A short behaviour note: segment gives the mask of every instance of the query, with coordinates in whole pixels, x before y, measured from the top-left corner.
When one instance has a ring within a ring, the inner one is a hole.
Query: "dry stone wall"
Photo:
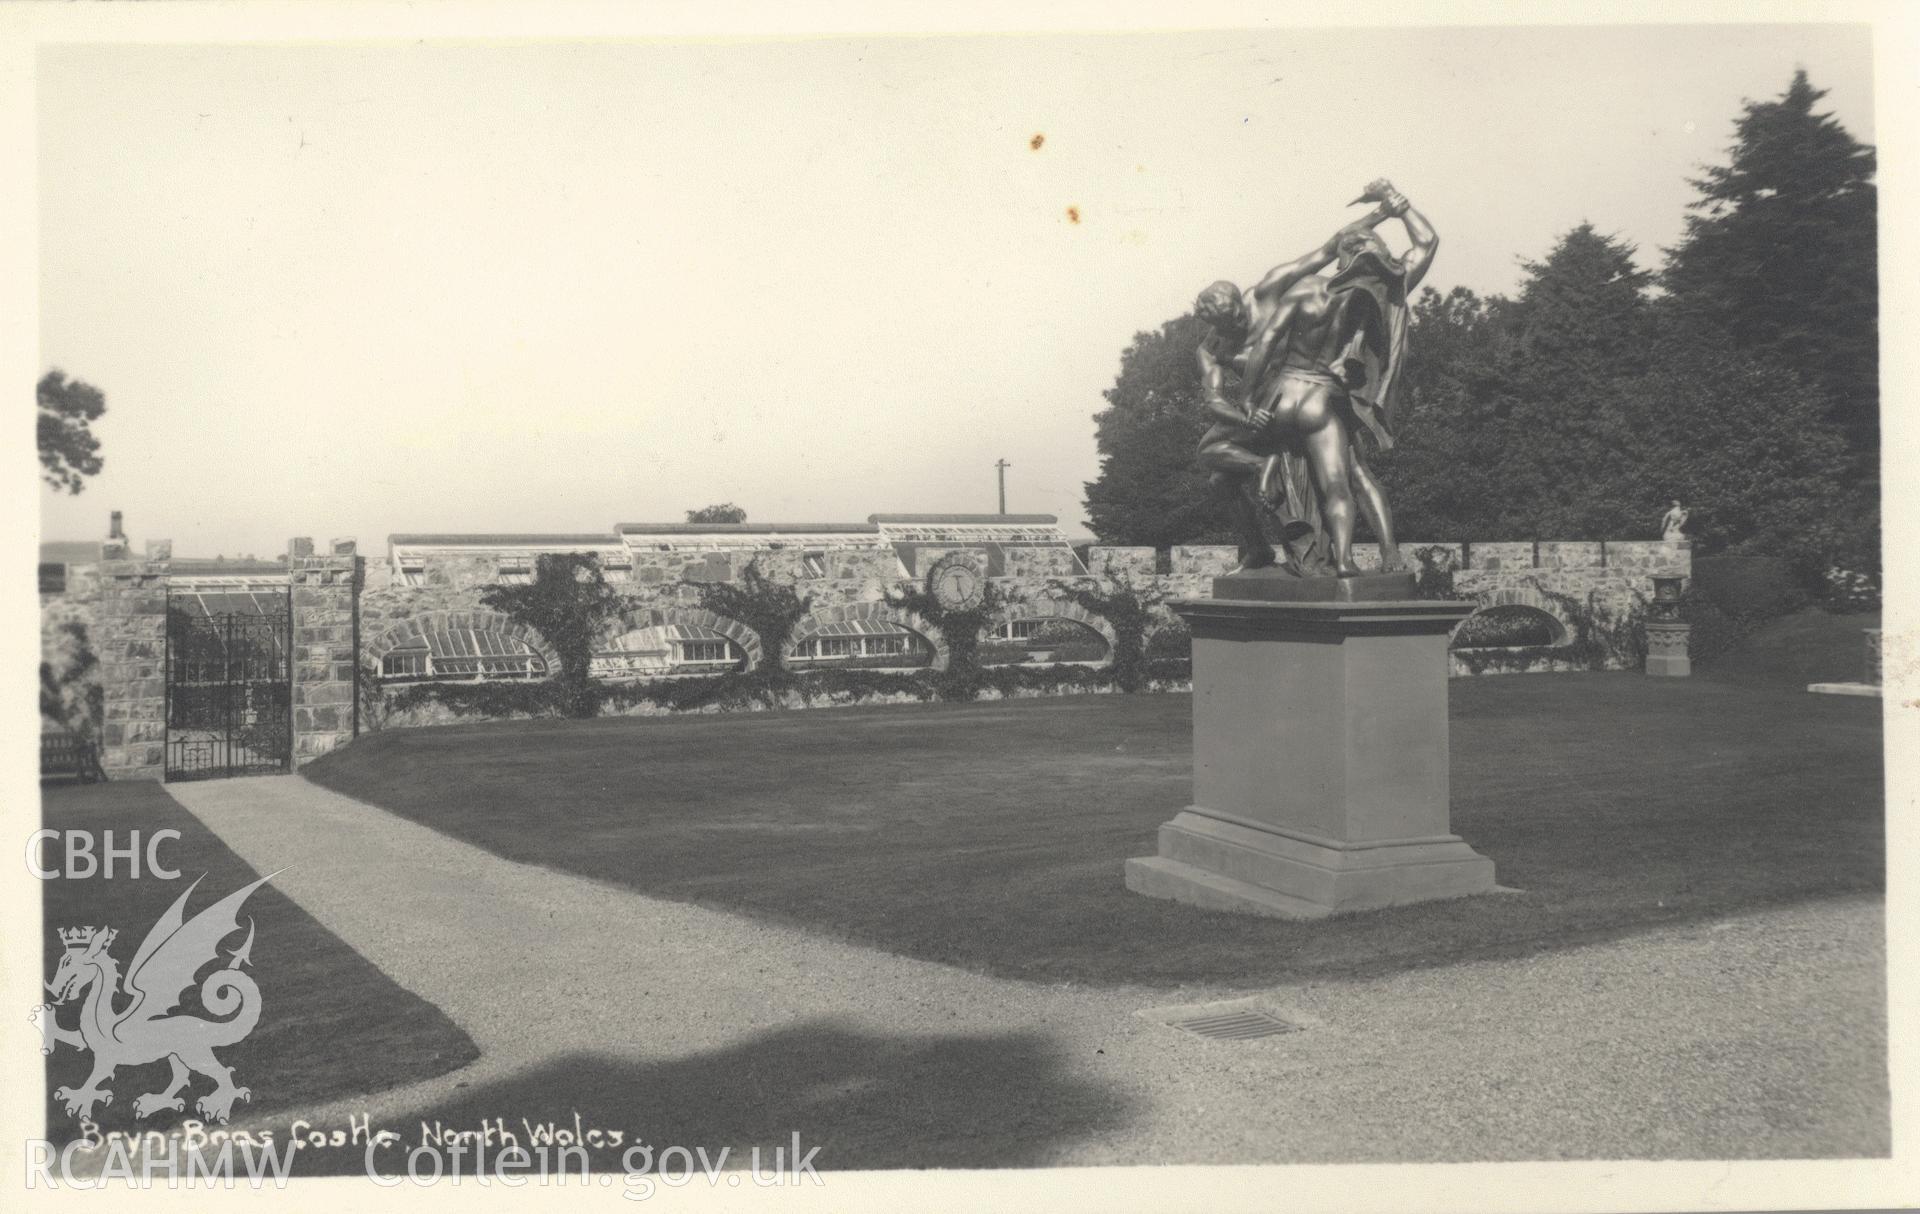
[[[482,602],[484,590],[501,582],[503,565],[529,565],[484,552],[431,554],[401,569],[357,557],[351,541],[337,541],[321,554],[302,540],[289,545],[294,654],[293,691],[296,766],[333,749],[367,728],[453,720],[452,711],[433,703],[393,712],[377,676],[382,656],[434,623],[508,628]],[[1631,667],[1640,659],[1631,642],[1657,575],[1690,575],[1690,545],[1683,541],[1542,542],[1402,545],[1410,566],[1428,563],[1452,573],[1454,593],[1488,606],[1523,605],[1543,611],[1559,624],[1558,645],[1507,654],[1455,651],[1456,674]],[[809,625],[860,619],[887,619],[927,636],[942,667],[948,644],[935,627],[886,603],[889,592],[924,584],[924,571],[948,552],[965,552],[986,569],[988,550],[977,546],[923,544],[914,554],[919,576],[909,576],[891,547],[851,544],[705,550],[632,545],[630,569],[615,569],[610,578],[633,606],[609,631],[648,623],[705,622],[737,640],[754,665],[766,659],[758,638],[736,621],[707,619],[699,604],[702,583],[741,579],[749,563],[811,598]],[[165,617],[170,570],[164,549],[146,560],[116,559],[70,569],[65,594],[43,597],[43,630],[48,636],[69,620],[85,624],[105,699],[99,740],[103,765],[116,778],[158,778],[164,761]],[[1192,545],[1172,549],[1165,574],[1153,549],[1093,546],[1082,574],[1069,549],[1003,547],[1002,562],[1020,574],[990,579],[1006,604],[1002,619],[1048,617],[1075,620],[1114,644],[1114,628],[1071,601],[1069,587],[1109,592],[1124,583],[1152,604],[1148,633],[1181,628],[1167,601],[1209,596],[1213,578],[1235,566],[1234,548]],[[1378,568],[1377,546],[1355,545],[1361,566]],[[619,710],[638,713],[666,711],[651,704]],[[536,650],[551,654],[543,638],[526,637]]]
[[[1090,548],[1088,556],[1088,569],[1093,576],[1104,578],[1123,578],[1131,582],[1143,583],[1155,578],[1157,569],[1157,551],[1150,547],[1101,547]]]
[[[1559,623],[1561,649],[1586,633],[1602,646],[1614,641],[1599,663],[1606,668],[1629,668],[1640,656],[1623,642],[1651,592],[1652,574],[1690,571],[1689,544],[1576,542],[1439,544],[1403,544],[1408,565],[1417,567],[1416,552],[1453,573],[1455,593],[1488,606],[1520,604],[1544,611]],[[918,576],[909,576],[894,553],[853,548],[814,553],[826,576],[811,571],[804,546],[714,552],[634,549],[632,576],[618,586],[636,606],[610,630],[630,627],[633,620],[696,622],[702,581],[738,579],[751,561],[773,580],[789,582],[811,601],[809,616],[794,629],[799,638],[823,623],[861,619],[890,620],[926,636],[936,654],[934,669],[945,667],[946,640],[925,621],[886,606],[888,592],[923,584],[925,572],[946,555],[963,554],[985,569],[989,552],[979,545],[920,544],[913,555]],[[1155,572],[1160,556],[1151,548],[1093,546],[1087,553],[1088,574],[1039,572],[990,579],[1007,606],[1001,618],[1058,617],[1082,622],[1113,644],[1113,628],[1072,603],[1065,590],[1075,586],[1107,591],[1124,581],[1154,604],[1148,632],[1181,627],[1166,601],[1210,596],[1213,578],[1232,569],[1238,558],[1232,546],[1192,545],[1170,551],[1170,573]],[[497,581],[496,560],[446,554],[427,558],[419,586],[370,583],[362,602],[364,671],[394,644],[393,625],[421,612],[479,609],[481,592]],[[1587,653],[1521,654],[1510,660],[1455,660],[1455,674],[1586,669],[1594,665]],[[429,705],[408,710],[409,721],[453,719],[446,710]],[[1378,545],[1357,544],[1356,561],[1366,568],[1379,568]],[[762,660],[757,638],[737,638],[755,666]],[[1036,568],[1072,570],[1072,558],[1063,554]],[[620,710],[641,714],[662,711],[650,704]]]

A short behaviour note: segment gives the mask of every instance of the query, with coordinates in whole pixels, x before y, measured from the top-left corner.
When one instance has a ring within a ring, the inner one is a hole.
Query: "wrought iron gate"
[[[289,771],[292,750],[290,611],[202,614],[168,604],[165,683],[166,780],[186,780]]]

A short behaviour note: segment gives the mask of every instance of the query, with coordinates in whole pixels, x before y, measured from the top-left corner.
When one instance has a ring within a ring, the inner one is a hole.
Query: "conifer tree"
[[[1726,165],[1706,167],[1682,242],[1670,250],[1663,282],[1679,317],[1721,330],[1740,348],[1776,359],[1825,391],[1830,420],[1844,432],[1858,459],[1861,473],[1872,476],[1878,457],[1877,229],[1874,149],[1855,140],[1831,115],[1814,111],[1825,90],[1817,90],[1801,70],[1777,100],[1746,103]]]

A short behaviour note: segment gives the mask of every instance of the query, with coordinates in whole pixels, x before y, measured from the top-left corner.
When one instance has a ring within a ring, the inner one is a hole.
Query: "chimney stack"
[[[125,535],[123,528],[123,511],[115,510],[110,513],[110,530],[108,540],[125,540]]]

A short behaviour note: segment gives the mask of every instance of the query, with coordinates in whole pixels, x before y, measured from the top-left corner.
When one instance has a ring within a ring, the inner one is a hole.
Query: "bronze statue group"
[[[1197,353],[1206,407],[1213,420],[1198,449],[1215,491],[1223,496],[1240,533],[1241,570],[1278,566],[1298,576],[1359,575],[1351,550],[1356,516],[1363,515],[1380,542],[1383,572],[1401,568],[1388,503],[1366,460],[1365,443],[1391,448],[1395,413],[1404,388],[1409,294],[1428,270],[1439,240],[1431,225],[1390,182],[1380,178],[1355,201],[1377,203],[1371,213],[1339,230],[1314,251],[1276,267],[1246,293],[1230,282],[1215,282],[1199,294],[1195,313],[1211,327]],[[1404,258],[1396,258],[1373,228],[1389,218],[1400,218],[1413,245]],[[1262,525],[1261,512],[1276,516],[1283,552],[1276,552]]]

